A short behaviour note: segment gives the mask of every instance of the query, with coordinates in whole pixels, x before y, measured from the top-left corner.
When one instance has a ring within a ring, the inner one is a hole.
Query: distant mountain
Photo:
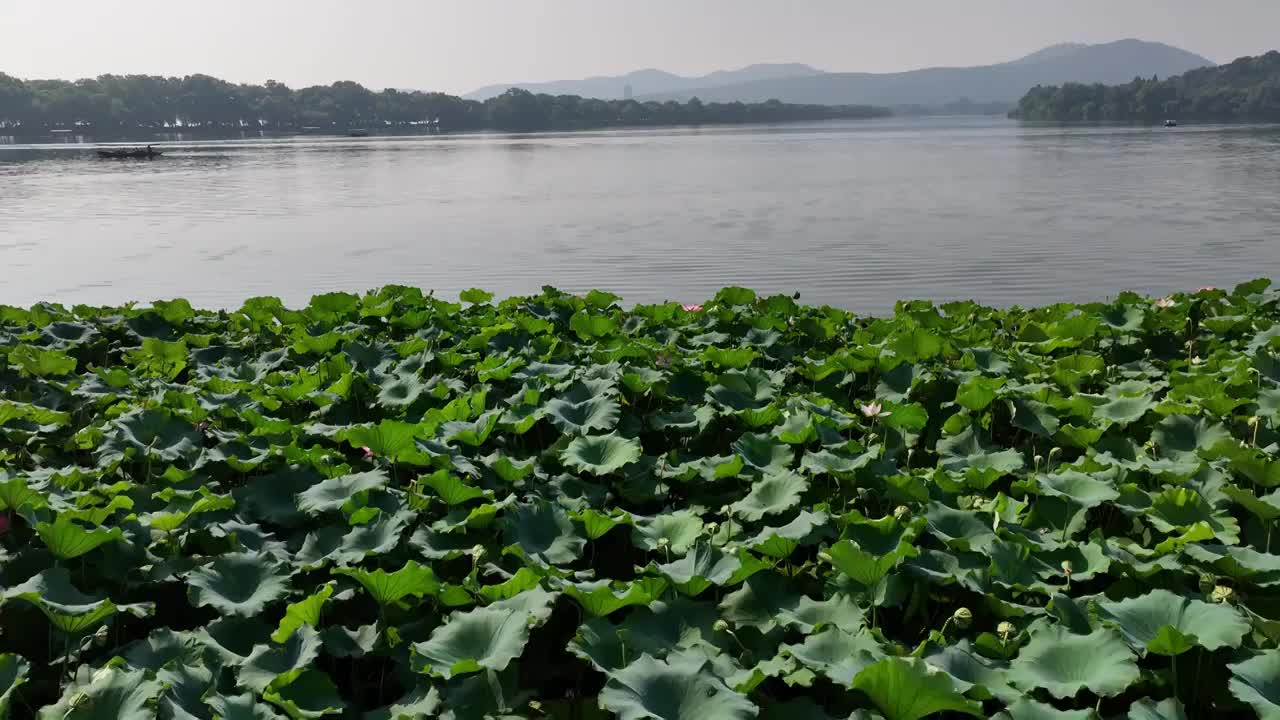
[[[936,106],[965,101],[981,104],[1007,103],[1011,108],[1029,89],[1037,85],[1058,85],[1070,82],[1116,84],[1127,82],[1135,77],[1168,76],[1215,64],[1207,58],[1163,44],[1130,39],[1099,45],[1066,44],[1054,46],[1010,62],[989,66],[962,68],[935,68],[888,74],[850,73],[823,73],[804,76],[765,79],[648,94],[636,93],[640,100],[687,100],[693,97],[709,102],[760,102],[775,99],[788,103],[843,105],[860,104],[883,106]]]
[[[487,86],[463,96],[467,99],[483,101],[501,94],[513,86],[539,94],[570,95],[601,99],[623,99],[628,85],[635,96],[662,93],[674,93],[697,88],[724,86],[824,74],[821,70],[802,64],[758,64],[737,70],[714,72],[705,76],[685,77],[654,69],[642,70],[621,76],[603,76],[584,79],[536,83],[510,83]]]

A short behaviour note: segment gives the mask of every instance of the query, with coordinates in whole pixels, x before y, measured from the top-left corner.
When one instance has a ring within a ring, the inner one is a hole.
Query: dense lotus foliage
[[[299,312],[262,297],[233,312],[200,312],[181,300],[136,308],[0,308],[0,715],[15,718],[606,718],[680,720],[973,717],[1017,719],[1280,717],[1280,427],[1280,292],[1261,280],[1229,292],[1209,289],[1155,301],[1128,294],[1106,303],[998,310],[967,304],[901,303],[892,318],[872,319],[730,287],[702,306],[623,306],[615,295],[556,293],[500,301],[471,290],[456,305],[408,288],[319,296]]]

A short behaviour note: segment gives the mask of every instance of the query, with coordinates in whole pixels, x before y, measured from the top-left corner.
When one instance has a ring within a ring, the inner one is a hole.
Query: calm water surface
[[[934,119],[726,129],[631,131],[529,136],[261,140],[170,144],[165,158],[151,162],[96,161],[90,147],[0,145],[0,302],[27,305],[39,301],[110,303],[182,296],[204,306],[235,306],[248,296],[270,294],[297,305],[318,291],[366,289],[390,283],[417,285],[447,296],[476,285],[505,295],[535,292],[546,283],[568,290],[609,289],[634,302],[702,299],[728,283],[769,291],[802,291],[805,300],[882,313],[902,298],[973,299],[999,305],[1098,299],[1128,288],[1153,294],[1280,274],[1280,127],[1095,128],[1030,127],[994,119]]]

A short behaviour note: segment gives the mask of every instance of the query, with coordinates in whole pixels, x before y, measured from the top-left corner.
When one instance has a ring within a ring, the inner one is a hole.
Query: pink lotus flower
[[[1212,292],[1217,290],[1217,288],[1213,286],[1206,286],[1197,289],[1196,293]]]
[[[1164,309],[1173,308],[1177,303],[1171,298],[1166,297],[1155,301],[1154,305],[1159,308]]]
[[[375,453],[367,446],[362,446],[361,449],[362,450],[364,459],[368,460],[376,457]]]
[[[891,413],[884,412],[882,403],[878,402],[874,402],[860,406],[860,410],[865,417],[875,419],[873,418],[889,417]]]
[[[655,365],[660,368],[669,368],[672,364],[672,359],[670,355],[664,354],[658,354],[655,360]]]
[[[209,422],[205,421],[197,422],[194,427],[197,432],[203,433],[208,431],[210,426]]]
[[[702,305],[696,304],[686,304],[681,306],[685,312],[694,313],[700,312],[704,309]]]

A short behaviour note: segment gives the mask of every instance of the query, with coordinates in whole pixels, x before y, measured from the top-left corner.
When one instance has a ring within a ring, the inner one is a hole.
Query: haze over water
[[[1001,305],[1101,299],[1125,289],[1157,294],[1280,274],[1280,127],[1203,127],[1161,128],[1024,126],[1000,119],[946,118],[792,126],[592,132],[559,135],[267,140],[176,143],[156,162],[96,161],[90,147],[0,145],[0,302],[26,306],[41,300],[99,304],[184,296],[198,305],[233,307],[252,295],[276,295],[297,306],[319,291],[367,289],[391,283],[421,286],[447,297],[474,285],[505,295],[533,293],[547,283],[565,290],[608,289],[632,302],[697,301],[732,283],[765,292],[802,292],[805,301],[882,314],[899,299],[968,299]]]

